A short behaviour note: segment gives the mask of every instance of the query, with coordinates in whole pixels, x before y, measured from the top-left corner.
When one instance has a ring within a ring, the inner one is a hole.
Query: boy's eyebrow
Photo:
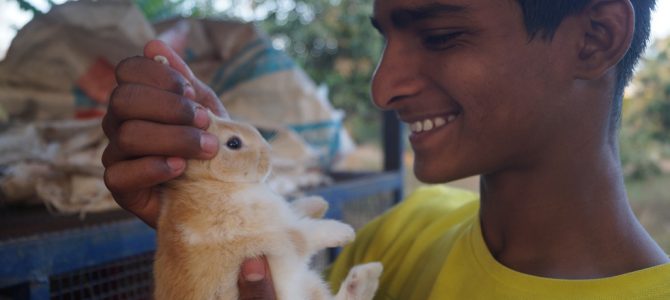
[[[427,4],[416,6],[417,7],[399,8],[393,9],[390,14],[391,24],[397,28],[405,28],[415,22],[433,18],[442,17],[446,15],[463,14],[468,12],[468,7],[459,5],[439,3],[440,2],[433,2]],[[379,31],[383,33],[383,31],[378,20],[373,17],[370,17],[372,25]]]
[[[439,3],[438,1],[414,7],[402,8],[397,8],[391,11],[390,17],[392,25],[397,28],[405,28],[415,22],[433,18],[442,17],[446,15],[463,14],[468,13],[468,7],[459,5]],[[372,26],[383,35],[384,31],[379,20],[372,16],[370,18]]]

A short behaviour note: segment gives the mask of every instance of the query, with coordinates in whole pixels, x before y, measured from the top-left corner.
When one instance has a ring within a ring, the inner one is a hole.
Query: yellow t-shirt
[[[565,280],[545,278],[524,274],[508,268],[496,261],[489,252],[482,236],[478,220],[479,201],[476,194],[443,186],[433,186],[419,189],[399,205],[367,225],[359,231],[355,242],[344,249],[329,271],[329,282],[336,291],[352,265],[374,261],[383,262],[384,270],[375,300],[400,299],[416,300],[459,299],[474,300],[539,299],[670,299],[670,264],[663,265],[608,278],[588,280]]]

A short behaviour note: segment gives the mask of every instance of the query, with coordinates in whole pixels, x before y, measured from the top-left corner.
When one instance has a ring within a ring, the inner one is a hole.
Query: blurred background
[[[283,0],[136,0],[137,4],[150,21],[155,22],[176,16],[224,18],[255,22],[270,35],[273,48],[284,51],[296,61],[317,84],[327,87],[330,100],[335,108],[344,110],[346,117],[343,123],[358,146],[358,160],[348,163],[362,169],[381,170],[383,162],[381,144],[381,116],[369,100],[369,80],[382,49],[382,40],[369,23],[371,0],[313,0],[307,1]],[[639,218],[666,251],[670,253],[670,1],[660,0],[652,21],[652,40],[649,48],[638,68],[635,79],[626,91],[621,131],[621,153],[631,202]],[[0,0],[0,60],[4,56],[16,32],[34,16],[45,13],[54,5],[62,3],[62,0]],[[406,167],[406,193],[421,184],[411,175],[412,148],[406,147],[403,160]],[[451,184],[476,190],[478,185],[477,178],[469,178]]]

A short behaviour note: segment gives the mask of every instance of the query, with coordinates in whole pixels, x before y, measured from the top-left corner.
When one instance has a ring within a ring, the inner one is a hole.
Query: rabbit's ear
[[[216,120],[220,119],[222,120],[224,119],[220,117],[213,113],[211,110],[207,109],[206,109],[208,113],[208,115],[211,121],[212,120]]]
[[[214,114],[211,110],[207,109],[208,114],[210,121],[210,126],[205,130],[211,133],[216,134],[217,134],[218,130],[220,130],[220,123],[226,120]]]

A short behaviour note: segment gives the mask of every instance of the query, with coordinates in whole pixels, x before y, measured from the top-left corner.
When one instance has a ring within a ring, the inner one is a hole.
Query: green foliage
[[[43,12],[33,5],[33,4],[26,0],[16,0],[17,3],[20,9],[29,12],[33,13],[33,15],[39,15],[43,14]],[[54,6],[52,1],[48,1],[49,2],[50,6]]]
[[[214,0],[198,0],[186,2],[185,0],[135,0],[150,20],[154,21],[177,15],[196,17],[220,17],[251,20],[258,20],[257,24],[270,36],[274,44],[296,60],[299,64],[313,80],[328,87],[330,100],[336,108],[343,109],[346,113],[345,125],[350,131],[357,142],[380,142],[381,114],[373,106],[370,100],[369,89],[370,79],[382,47],[382,40],[369,23],[369,17],[372,11],[372,0],[233,0],[228,10],[219,10],[214,4]]]
[[[152,21],[156,21],[176,16],[181,14],[181,6],[185,0],[135,0],[135,2],[147,18],[147,19]]]
[[[623,111],[624,115],[621,133],[621,147],[622,161],[629,180],[640,180],[657,174],[662,170],[658,167],[662,162],[670,160],[670,37],[657,41],[652,47],[650,53],[644,60],[632,84],[631,91],[625,98]]]
[[[352,131],[356,142],[380,142],[380,113],[372,104],[369,91],[370,79],[382,48],[382,39],[369,23],[369,18],[372,12],[372,1],[348,0],[324,0],[296,1],[286,6],[287,1],[275,0],[253,0],[257,11],[269,10],[269,14],[259,24],[274,40],[275,44],[279,45],[302,66],[305,71],[317,82],[327,85],[330,91],[330,99],[335,107],[345,110],[347,117],[346,125]]]
[[[345,124],[357,142],[380,142],[381,119],[378,110],[373,107],[369,94],[370,79],[376,62],[382,50],[382,40],[367,20],[372,10],[372,0],[232,0],[228,7],[217,7],[215,0],[135,0],[150,21],[156,21],[174,16],[197,17],[219,17],[255,20],[270,35],[275,45],[288,53],[318,83],[326,84],[330,91],[329,96],[334,106],[345,110],[347,117]],[[659,173],[659,161],[670,161],[670,37],[656,42],[650,55],[645,58],[628,94],[624,101],[624,116],[621,131],[621,153],[625,171],[629,179],[638,180]],[[38,14],[43,13],[27,0],[16,0],[22,9]]]
[[[219,17],[257,21],[258,25],[267,32],[277,47],[282,49],[295,60],[316,83],[326,85],[329,90],[329,97],[334,106],[346,112],[345,126],[349,129],[356,141],[360,143],[370,142],[381,143],[381,114],[373,107],[369,93],[370,78],[382,48],[382,39],[368,22],[372,11],[372,0],[232,0],[228,7],[216,7],[216,0],[134,0],[149,20],[153,22],[176,16],[191,17]],[[38,13],[42,13],[26,0],[15,0],[25,9]]]

